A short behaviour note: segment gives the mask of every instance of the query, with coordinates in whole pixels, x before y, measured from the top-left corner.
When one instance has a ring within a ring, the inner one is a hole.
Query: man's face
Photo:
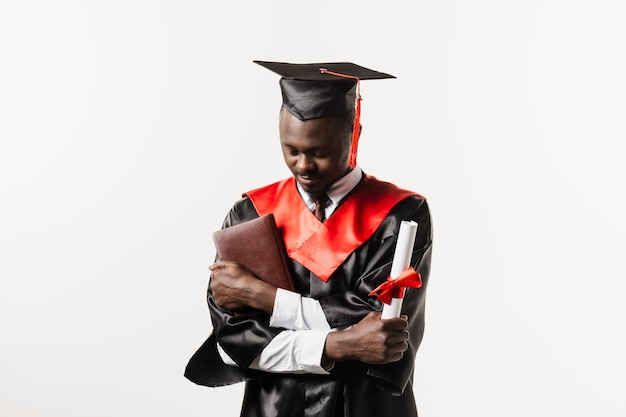
[[[350,135],[341,119],[337,117],[326,117],[304,121],[299,120],[283,108],[279,122],[279,133],[283,157],[288,167],[304,190],[313,194],[324,192],[348,171],[348,159],[350,148]]]

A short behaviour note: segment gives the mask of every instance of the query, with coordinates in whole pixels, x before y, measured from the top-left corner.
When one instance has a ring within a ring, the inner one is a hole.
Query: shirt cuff
[[[277,335],[264,349],[251,365],[251,368],[276,373],[303,373],[320,374],[325,375],[330,373],[321,365],[327,335],[329,331],[323,331],[309,330],[307,331],[284,331]]]
[[[303,297],[297,293],[283,289],[278,288],[276,293],[273,312],[270,318],[270,326],[292,330],[330,330],[330,326],[318,300],[307,297]]]

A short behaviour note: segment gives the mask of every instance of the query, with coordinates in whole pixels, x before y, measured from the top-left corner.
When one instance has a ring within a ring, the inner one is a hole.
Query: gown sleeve
[[[269,326],[269,316],[264,314],[252,316],[244,315],[236,315],[229,311],[221,308],[216,304],[209,285],[207,297],[213,328],[213,334],[216,340],[222,348],[242,370],[247,370],[252,362],[282,329]],[[250,204],[241,204],[245,199],[234,205],[223,223],[224,228],[259,217]]]
[[[184,377],[197,384],[212,387],[228,385],[258,377],[258,371],[249,367],[263,350],[282,330],[269,326],[269,316],[261,315],[253,317],[247,316],[236,316],[230,312],[217,306],[214,300],[209,286],[207,293],[207,298],[213,330],[209,337],[191,357],[185,369]],[[257,218],[257,214],[249,200],[245,198],[234,205],[224,221],[223,227],[229,227],[239,223]],[[218,344],[226,354],[238,366],[233,366],[222,359],[222,353],[218,351]]]
[[[410,197],[397,205],[389,214],[372,238],[360,248],[349,258],[344,266],[347,274],[351,274],[351,288],[319,300],[331,327],[345,327],[356,323],[373,310],[382,310],[382,303],[368,294],[386,280],[390,272],[401,220],[412,220],[418,223],[418,231],[415,241],[411,264],[422,275],[422,288],[408,288],[403,301],[401,314],[408,316],[408,327],[410,337],[408,349],[400,361],[384,365],[367,366],[366,373],[380,386],[396,395],[401,395],[413,374],[415,356],[422,339],[424,328],[425,295],[429,277],[432,246],[432,228],[430,214],[426,200],[418,197]]]

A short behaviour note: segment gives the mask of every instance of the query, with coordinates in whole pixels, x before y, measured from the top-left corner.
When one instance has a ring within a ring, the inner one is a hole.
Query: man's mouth
[[[300,183],[308,185],[309,184],[313,184],[318,182],[322,179],[321,178],[320,176],[310,175],[297,175],[297,177]]]
[[[308,180],[312,180],[319,179],[320,177],[319,173],[313,171],[305,172],[301,172],[295,171],[295,175],[300,178],[302,178]]]

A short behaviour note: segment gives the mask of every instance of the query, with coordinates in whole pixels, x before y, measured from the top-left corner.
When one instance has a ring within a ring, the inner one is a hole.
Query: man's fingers
[[[399,331],[406,330],[408,327],[408,323],[406,320],[399,318],[392,318],[394,319],[389,319],[383,320],[383,324],[382,328],[387,331]]]
[[[389,346],[407,341],[408,340],[409,340],[410,335],[407,329],[399,332],[395,332],[389,336],[388,340],[388,344]]]
[[[208,267],[209,270],[213,271],[237,265],[236,263],[231,261],[220,259],[213,264]]]
[[[213,271],[224,268],[227,266],[227,263],[221,260],[217,260],[215,263],[209,266],[209,270]]]
[[[403,352],[399,352],[399,353],[394,354],[388,362],[389,363],[396,362],[403,358]]]

